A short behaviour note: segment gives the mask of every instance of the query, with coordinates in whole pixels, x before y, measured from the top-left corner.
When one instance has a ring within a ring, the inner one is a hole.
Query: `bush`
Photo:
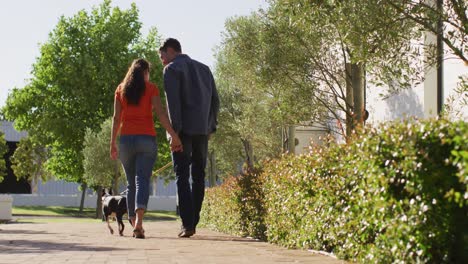
[[[467,263],[468,237],[466,225],[468,218],[467,166],[468,162],[468,126],[466,122],[450,122],[445,120],[409,121],[390,123],[375,129],[369,128],[362,131],[352,140],[352,144],[341,145],[330,142],[327,146],[314,148],[308,155],[294,156],[285,156],[280,159],[266,163],[261,174],[253,174],[229,179],[225,185],[209,190],[207,194],[203,220],[209,225],[222,231],[236,234],[260,237],[264,234],[267,240],[288,247],[309,248],[331,252],[342,258],[365,263],[401,263],[406,262]],[[231,210],[227,215],[224,207],[227,199]]]
[[[204,225],[216,230],[242,236],[250,236],[266,240],[265,231],[263,201],[263,194],[260,174],[258,170],[247,174],[236,177],[231,177],[226,180],[222,186],[208,189],[205,196],[205,200],[201,216]]]

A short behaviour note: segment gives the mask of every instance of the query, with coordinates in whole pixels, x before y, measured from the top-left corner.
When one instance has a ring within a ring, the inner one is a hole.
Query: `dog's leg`
[[[109,221],[109,217],[107,214],[105,217],[107,224],[107,225],[109,229],[111,234],[115,233],[114,232],[111,226],[110,225]]]
[[[118,225],[119,229],[119,232],[120,236],[123,236],[123,232],[125,227],[123,223],[122,214],[117,214],[116,218],[117,218]]]

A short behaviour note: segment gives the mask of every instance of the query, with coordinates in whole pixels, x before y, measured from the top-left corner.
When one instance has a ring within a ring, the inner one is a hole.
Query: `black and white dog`
[[[109,217],[114,217],[117,219],[119,231],[120,236],[123,236],[123,232],[125,227],[123,223],[123,215],[127,213],[127,206],[126,197],[121,195],[113,196],[111,191],[107,192],[106,189],[103,189],[102,194],[102,207],[103,217],[107,224],[111,234],[115,233],[109,223]],[[131,223],[129,219],[130,225]]]

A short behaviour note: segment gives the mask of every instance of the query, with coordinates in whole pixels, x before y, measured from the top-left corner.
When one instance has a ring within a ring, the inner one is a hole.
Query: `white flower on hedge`
[[[429,210],[427,209],[429,209],[427,205],[423,204],[422,205],[422,211],[425,212]]]

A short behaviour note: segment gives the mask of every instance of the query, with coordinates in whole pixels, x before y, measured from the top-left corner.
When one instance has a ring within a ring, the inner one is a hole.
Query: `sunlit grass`
[[[46,216],[77,217],[84,217],[91,218],[95,217],[95,208],[84,208],[82,213],[79,212],[79,207],[50,206],[14,206],[12,209],[13,216],[17,215],[20,216]]]

